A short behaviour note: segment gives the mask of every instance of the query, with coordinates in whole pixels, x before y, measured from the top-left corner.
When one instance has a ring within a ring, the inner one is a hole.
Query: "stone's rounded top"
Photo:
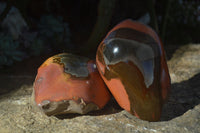
[[[55,56],[51,57],[41,65],[38,71],[34,84],[34,99],[36,103],[41,109],[44,112],[48,115],[52,115],[68,113],[77,113],[84,114],[90,111],[99,109],[103,108],[110,98],[110,95],[103,81],[100,76],[96,67],[95,61],[90,60],[87,58],[74,55],[66,53],[55,55]]]
[[[89,60],[90,59],[82,56],[75,55],[68,53],[62,53],[60,54],[59,54],[49,58],[48,60],[44,62],[42,66],[48,65],[48,64],[52,63],[56,63],[62,65],[63,65],[64,69],[65,72],[72,75],[76,77],[80,77],[81,78],[86,77],[90,74],[89,73],[87,69],[87,63]]]
[[[117,30],[118,29],[124,29],[122,28],[132,29],[139,32],[143,32],[142,33],[150,35],[156,42],[157,40],[157,43],[160,43],[160,40],[158,36],[154,30],[150,27],[146,25],[136,21],[134,21],[131,19],[127,19],[123,21],[118,24],[112,29],[108,32],[107,36],[111,34],[110,33]]]

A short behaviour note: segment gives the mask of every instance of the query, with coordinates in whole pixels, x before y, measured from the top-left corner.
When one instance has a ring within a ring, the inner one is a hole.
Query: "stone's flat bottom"
[[[72,133],[83,132],[90,132],[94,133],[99,132],[115,132],[119,133],[140,132],[157,133],[170,132],[183,133],[200,132],[200,82],[199,84],[200,76],[200,45],[187,45],[180,48],[173,54],[172,58],[168,61],[169,69],[172,81],[172,88],[169,100],[164,107],[162,117],[160,122],[149,122],[138,119],[120,108],[113,99],[109,103],[106,107],[102,110],[84,115],[78,115],[70,114],[60,117],[53,117],[55,116],[48,117],[36,109],[31,103],[32,85],[29,84],[34,81],[34,77],[26,76],[10,76],[0,75],[1,82],[0,91],[0,132],[5,133],[9,133],[16,132],[14,133],[28,132],[39,133],[68,132]]]

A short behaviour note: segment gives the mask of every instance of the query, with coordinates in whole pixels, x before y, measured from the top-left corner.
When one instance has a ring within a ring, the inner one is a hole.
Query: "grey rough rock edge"
[[[51,133],[57,132],[61,133],[68,132],[72,133],[83,132],[96,132],[107,133],[113,132],[118,133],[135,132],[139,133],[141,132],[160,133],[162,132],[167,133],[174,132],[179,133],[183,133],[200,132],[200,98],[198,94],[200,94],[200,83],[196,83],[195,80],[190,80],[194,77],[198,82],[200,78],[199,73],[200,75],[200,45],[187,45],[178,49],[173,56],[172,59],[168,61],[169,68],[172,81],[172,93],[169,98],[169,102],[164,106],[162,120],[164,121],[158,122],[149,122],[140,120],[135,117],[130,115],[125,111],[122,110],[117,113],[106,114],[98,115],[81,115],[74,117],[62,119],[52,116],[53,117],[48,117],[43,114],[31,105],[31,100],[32,86],[22,86],[17,90],[5,95],[0,96],[0,132],[5,133],[20,133],[24,132]],[[180,110],[178,109],[182,108],[181,113],[177,114],[176,110]],[[190,97],[187,97],[190,90],[192,91]],[[191,106],[184,108],[186,104]],[[184,89],[184,92],[179,92]],[[193,91],[197,96],[193,94]]]

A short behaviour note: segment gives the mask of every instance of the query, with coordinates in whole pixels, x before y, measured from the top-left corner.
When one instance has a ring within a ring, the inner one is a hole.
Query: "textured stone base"
[[[103,110],[84,115],[68,115],[56,117],[48,117],[36,109],[31,104],[31,100],[32,86],[23,85],[19,87],[19,82],[25,83],[27,79],[33,81],[34,77],[24,76],[0,76],[1,85],[7,83],[9,88],[0,87],[0,132],[4,133],[33,132],[41,133],[50,132],[75,132],[73,133],[82,132],[119,132],[150,132],[154,133],[173,132],[179,133],[200,132],[200,69],[200,45],[187,45],[180,48],[176,51],[168,62],[172,83],[172,91],[168,101],[164,107],[161,122],[149,122],[140,120],[121,109],[119,107],[113,99],[109,103]],[[12,89],[14,86],[15,90],[11,91],[8,94],[6,89]]]

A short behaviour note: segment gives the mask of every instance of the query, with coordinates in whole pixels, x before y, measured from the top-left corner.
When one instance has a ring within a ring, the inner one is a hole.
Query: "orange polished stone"
[[[84,114],[88,112],[93,110],[97,110],[103,108],[110,98],[110,95],[103,81],[100,76],[96,67],[95,61],[90,60],[87,58],[66,53],[62,53],[64,54],[59,54],[52,57],[47,60],[39,67],[37,75],[34,84],[34,90],[33,95],[35,102],[42,111],[48,115],[54,115],[68,113],[77,113]]]
[[[170,89],[170,79],[167,65],[166,63],[165,54],[162,43],[156,33],[149,27],[143,24],[128,19],[122,22],[117,25],[109,32],[105,38],[100,44],[97,51],[96,58],[97,66],[100,73],[104,81],[120,106],[132,114],[133,114],[141,119],[151,121],[156,121],[160,120],[161,111],[163,103],[167,99]]]

